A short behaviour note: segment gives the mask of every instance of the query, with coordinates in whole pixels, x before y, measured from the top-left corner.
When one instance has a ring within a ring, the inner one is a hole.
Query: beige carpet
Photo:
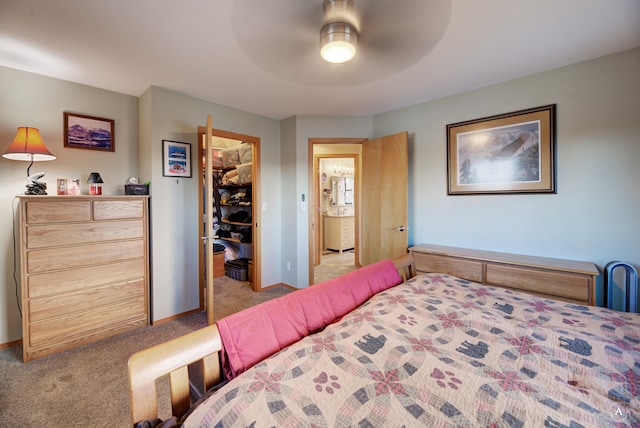
[[[320,265],[314,267],[314,283],[317,284],[323,281],[334,278],[338,276],[356,269],[354,252],[352,250],[341,253],[333,251],[329,251],[321,256],[321,261]]]
[[[120,427],[130,426],[127,368],[128,357],[133,353],[202,327],[206,325],[206,314],[201,312],[155,326],[148,326],[91,344],[23,364],[21,345],[0,350],[0,427],[103,427],[107,426]],[[291,288],[280,286],[258,293],[253,292],[247,283],[239,282],[226,277],[215,279],[214,304],[216,319],[250,306],[291,292]],[[169,416],[168,395],[160,395],[160,406],[163,418]],[[168,381],[160,383],[162,390],[168,390]]]

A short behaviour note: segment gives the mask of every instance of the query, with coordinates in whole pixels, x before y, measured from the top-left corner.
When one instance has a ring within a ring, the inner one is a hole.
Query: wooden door
[[[213,205],[211,199],[213,184],[212,161],[212,151],[210,147],[212,136],[212,117],[209,115],[207,119],[205,150],[205,189],[207,189],[204,200],[205,226],[205,234],[202,235],[205,245],[205,251],[206,277],[205,281],[206,287],[206,305],[208,326],[215,323],[214,308],[214,287],[213,280],[214,276],[213,272],[214,268],[213,263],[213,246],[214,242],[213,237]]]
[[[362,144],[362,178],[360,251],[362,266],[367,265],[383,259],[398,256],[407,252],[408,242],[408,151],[407,147],[408,133],[404,132],[368,141]]]

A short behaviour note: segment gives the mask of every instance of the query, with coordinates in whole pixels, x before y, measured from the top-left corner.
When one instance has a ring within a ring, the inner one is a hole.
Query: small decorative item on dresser
[[[65,179],[57,178],[57,195],[69,195],[71,196],[80,195],[80,179]]]
[[[102,188],[103,180],[98,172],[91,172],[87,181],[90,185],[89,190],[89,195],[102,195]]]
[[[131,177],[128,182],[125,186],[125,195],[149,195],[149,189],[150,181],[148,181],[143,184],[139,184],[137,177]]]

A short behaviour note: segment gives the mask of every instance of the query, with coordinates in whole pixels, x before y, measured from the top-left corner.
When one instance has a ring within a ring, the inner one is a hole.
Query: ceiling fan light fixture
[[[325,61],[333,63],[343,63],[352,59],[356,54],[358,38],[358,33],[354,26],[348,23],[340,22],[332,22],[323,26],[320,32],[320,52],[321,56]]]

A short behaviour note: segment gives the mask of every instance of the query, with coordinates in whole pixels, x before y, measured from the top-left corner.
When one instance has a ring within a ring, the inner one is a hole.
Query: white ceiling
[[[640,46],[640,0],[354,0],[356,7],[369,11],[372,20],[363,19],[360,31],[363,43],[383,30],[414,34],[413,43],[387,50],[383,55],[361,47],[354,62],[330,66],[318,58],[318,36],[322,19],[322,0],[0,0],[0,65],[140,97],[152,85],[276,119],[299,115],[371,115]],[[293,35],[282,49],[273,50],[286,34]],[[374,17],[376,10],[384,11],[383,19]]]

